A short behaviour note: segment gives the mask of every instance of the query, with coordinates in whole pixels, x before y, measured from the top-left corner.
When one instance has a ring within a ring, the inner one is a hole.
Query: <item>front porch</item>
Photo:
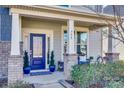
[[[48,58],[48,52],[54,51],[55,55],[55,64],[57,69],[58,60],[59,61],[64,61],[64,73],[66,77],[66,78],[70,78],[70,71],[72,66],[78,63],[77,59],[78,61],[77,54],[83,53],[85,59],[90,58],[88,57],[93,56],[95,60],[96,59],[98,55],[102,57],[102,47],[101,43],[102,41],[101,32],[101,28],[107,25],[104,21],[97,16],[94,17],[94,16],[78,14],[74,13],[68,13],[52,10],[42,8],[40,11],[34,8],[34,10],[31,10],[30,7],[26,9],[25,7],[23,10],[23,6],[21,6],[17,8],[15,7],[11,7],[12,21],[12,33],[11,38],[12,36],[11,43],[11,56],[9,60],[8,67],[8,81],[9,83],[13,82],[17,80],[21,80],[25,79],[26,80],[30,82],[33,82],[33,77],[27,77],[24,78],[23,71],[23,61],[22,57],[25,50],[28,52],[30,64],[32,70],[49,70],[49,63],[47,62]],[[112,47],[110,43],[109,48]],[[54,77],[54,72],[53,75]],[[43,76],[38,76],[41,77]],[[63,77],[62,75],[61,78]]]

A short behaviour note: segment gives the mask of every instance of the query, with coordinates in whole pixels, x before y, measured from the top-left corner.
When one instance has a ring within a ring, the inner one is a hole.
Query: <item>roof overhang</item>
[[[113,22],[114,24],[114,16],[109,15],[105,15],[93,13],[82,12],[73,10],[71,9],[65,8],[61,8],[57,6],[48,6],[44,5],[40,6],[34,5],[35,6],[29,5],[7,5],[9,6],[6,6],[10,8],[10,12],[13,13],[18,13],[23,16],[35,16],[40,17],[53,18],[57,19],[64,20],[72,19],[76,21],[90,23],[94,25],[94,24],[99,25],[108,25],[108,22],[112,24]]]

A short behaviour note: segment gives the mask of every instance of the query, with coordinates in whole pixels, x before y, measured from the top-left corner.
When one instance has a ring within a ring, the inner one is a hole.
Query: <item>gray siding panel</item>
[[[1,14],[0,16],[0,42],[1,40]]]
[[[8,15],[9,13],[9,8],[3,7],[1,5],[0,10],[0,14],[4,15]]]
[[[0,8],[0,40],[3,41],[11,41],[11,23],[12,19],[10,15],[9,14],[9,8],[1,7]]]
[[[11,16],[7,15],[2,15],[1,17],[2,21],[1,26],[2,27],[1,30],[1,40],[4,41],[10,41],[11,39]]]

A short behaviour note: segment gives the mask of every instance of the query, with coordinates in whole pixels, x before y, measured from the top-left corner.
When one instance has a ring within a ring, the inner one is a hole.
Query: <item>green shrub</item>
[[[104,87],[106,87],[106,85],[110,85],[108,86],[112,85],[111,82],[112,81],[120,81],[120,79],[123,83],[124,79],[124,63],[121,61],[117,62],[102,64],[92,64],[86,65],[88,64],[79,65],[75,65],[73,68],[72,73],[71,71],[72,81],[73,79],[75,83],[79,85],[81,86],[79,87],[88,87],[92,85],[97,84],[95,85],[99,84]],[[117,83],[119,82],[115,82],[113,83]]]
[[[111,81],[106,85],[106,88],[123,88],[124,86],[124,82],[120,81],[113,81],[115,80]]]
[[[23,59],[24,61],[23,68],[29,67],[29,63],[28,52],[27,53],[25,50]]]
[[[54,51],[52,51],[51,54],[50,66],[54,66],[55,64],[54,55]]]

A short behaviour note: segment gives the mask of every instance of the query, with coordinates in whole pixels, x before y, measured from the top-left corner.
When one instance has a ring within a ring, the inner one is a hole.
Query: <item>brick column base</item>
[[[106,58],[106,62],[112,62],[120,60],[119,59],[119,53],[105,53]]]
[[[12,83],[14,83],[18,80],[20,80],[20,82],[23,78],[23,57],[21,56],[10,56],[10,58],[8,60],[8,85]]]
[[[77,54],[64,54],[64,71],[66,78],[66,79],[70,80],[71,78],[71,74],[72,66],[73,66],[78,63],[78,59]]]

